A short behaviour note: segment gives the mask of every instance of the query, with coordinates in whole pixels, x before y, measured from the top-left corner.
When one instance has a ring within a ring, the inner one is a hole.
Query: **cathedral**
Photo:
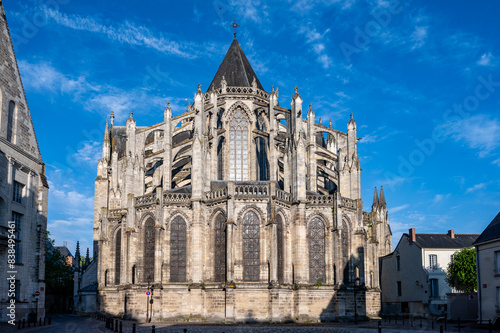
[[[303,101],[296,86],[289,109],[280,105],[278,88],[264,89],[235,37],[207,90],[203,91],[200,84],[186,112],[174,117],[168,104],[164,111],[164,122],[151,126],[139,126],[131,113],[124,127],[115,124],[112,112],[104,132],[102,159],[98,161],[95,185],[94,231],[94,255],[97,259],[97,312],[144,321],[148,319],[158,320],[226,322],[264,321],[271,322],[314,322],[378,316],[380,308],[379,258],[392,252],[392,240],[384,194],[376,189],[371,212],[364,212],[361,198],[360,175],[361,171],[357,148],[357,125],[351,113],[345,132],[317,123],[313,107],[303,107]]]

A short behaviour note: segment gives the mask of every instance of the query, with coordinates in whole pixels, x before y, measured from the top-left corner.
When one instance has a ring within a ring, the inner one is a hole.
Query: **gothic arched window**
[[[224,159],[223,152],[224,142],[224,138],[220,138],[219,141],[217,148],[218,168],[218,180],[223,180],[224,178],[224,172],[223,174],[224,168],[223,169]]]
[[[120,283],[120,278],[121,258],[121,230],[118,230],[115,236],[115,285],[119,285]]]
[[[343,270],[343,282],[346,283],[350,282],[350,269],[349,265],[350,261],[349,250],[349,222],[345,219],[343,219],[341,237],[342,237],[341,242],[343,266],[342,268]]]
[[[10,100],[8,108],[7,127],[7,133],[6,137],[7,141],[12,142],[14,141],[13,133],[14,129],[14,118],[15,108],[15,104],[12,100],[11,102]]]
[[[309,245],[309,277],[310,283],[325,283],[325,231],[323,222],[317,217],[310,222],[308,227]]]
[[[260,231],[259,220],[257,216],[254,212],[250,211],[245,214],[243,218],[243,281],[259,281],[260,271]]]
[[[278,277],[278,282],[283,282],[284,280],[284,260],[283,233],[283,220],[280,214],[276,216],[277,230],[277,262],[278,274],[277,279]]]
[[[269,162],[267,156],[267,143],[265,139],[261,137],[256,139],[256,154],[257,158],[256,162],[258,179],[262,181],[269,180]]]
[[[144,259],[143,281],[147,282],[149,276],[154,282],[154,271],[155,239],[155,235],[154,220],[150,217],[146,222],[144,226],[144,256],[143,261]]]
[[[181,216],[178,216],[173,219],[170,229],[170,282],[186,282],[186,224],[184,220]]]
[[[237,109],[230,123],[230,165],[229,180],[233,180],[240,181],[249,179],[248,160],[248,122],[241,109]]]
[[[215,244],[214,263],[214,276],[215,282],[226,282],[226,247],[225,218],[223,214],[219,213],[215,219],[215,227],[214,240]]]

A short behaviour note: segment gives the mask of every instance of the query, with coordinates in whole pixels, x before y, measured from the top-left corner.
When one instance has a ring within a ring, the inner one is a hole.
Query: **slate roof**
[[[254,76],[257,84],[257,88],[264,90],[252,67],[249,62],[235,37],[223,60],[216,74],[207,90],[210,91],[214,88],[219,88],[223,76],[224,76],[228,86],[247,87],[251,87]]]
[[[495,239],[500,238],[500,211],[497,215],[481,234],[473,244],[477,244],[481,243]]]
[[[60,253],[64,256],[68,256],[73,257],[73,256],[69,250],[66,246],[55,246],[54,248],[60,251]]]
[[[416,233],[416,240],[415,244],[421,248],[453,249],[456,248],[471,247],[479,235],[480,234],[455,234],[455,238],[451,238],[448,234],[420,234]],[[408,233],[405,233],[403,236],[410,237]]]

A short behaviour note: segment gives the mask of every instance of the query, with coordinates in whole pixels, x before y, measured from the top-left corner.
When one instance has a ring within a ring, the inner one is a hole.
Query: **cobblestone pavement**
[[[274,332],[279,333],[283,332],[300,333],[306,332],[319,333],[373,333],[377,332],[377,322],[372,321],[370,322],[361,322],[357,324],[351,323],[294,324],[234,324],[220,325],[222,324],[154,323],[148,324],[140,323],[136,324],[136,333],[148,333],[152,332],[152,325],[155,325],[155,333],[181,333],[185,332],[192,333],[237,333],[250,332],[261,333]],[[72,333],[113,332],[114,330],[107,329],[104,322],[93,319],[70,315],[52,316],[52,325],[48,326],[25,328],[20,330],[10,325],[0,324],[0,332],[17,332]],[[409,332],[416,333],[420,333],[439,332],[439,326],[444,323],[436,324],[433,330],[430,322],[422,321],[422,329],[418,320],[412,323],[406,321],[404,327],[400,321],[398,325],[382,321],[382,332],[391,333]],[[460,328],[460,332],[468,333],[473,332],[486,333],[489,331],[474,328],[472,324],[467,324]],[[124,333],[131,333],[133,321],[123,321],[122,327]],[[459,332],[458,328],[456,323],[448,323],[446,332]]]

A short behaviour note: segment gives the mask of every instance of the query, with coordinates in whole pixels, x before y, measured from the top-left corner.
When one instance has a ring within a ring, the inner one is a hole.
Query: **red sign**
[[[38,297],[40,294],[39,290],[38,292],[37,290],[34,294],[34,296]]]
[[[151,293],[150,291],[147,291],[146,294],[147,295],[149,296]]]

